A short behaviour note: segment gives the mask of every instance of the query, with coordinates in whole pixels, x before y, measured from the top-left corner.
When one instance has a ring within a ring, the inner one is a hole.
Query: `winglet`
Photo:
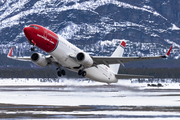
[[[160,56],[163,58],[167,58],[169,55],[171,51],[173,46],[171,46],[166,55]]]
[[[13,49],[13,47],[12,47],[7,56],[7,57],[11,57]]]
[[[173,46],[171,46],[171,47],[167,53],[166,56],[168,57],[171,51]]]
[[[120,45],[124,47],[125,49],[126,44],[123,40]]]

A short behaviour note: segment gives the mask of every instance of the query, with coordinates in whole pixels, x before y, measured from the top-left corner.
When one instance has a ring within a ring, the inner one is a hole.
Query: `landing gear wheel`
[[[58,71],[57,74],[60,78],[61,76],[61,71]]]
[[[79,74],[81,76],[83,71],[81,70],[79,70],[78,72],[78,76]]]
[[[61,70],[61,73],[63,76],[67,74],[66,73],[65,70]]]
[[[83,71],[82,74],[83,77],[87,76],[86,75],[86,71]]]

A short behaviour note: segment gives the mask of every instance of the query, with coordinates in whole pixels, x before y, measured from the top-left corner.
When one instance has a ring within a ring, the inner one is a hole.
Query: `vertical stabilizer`
[[[124,49],[126,45],[126,44],[123,40],[120,45],[119,45],[111,56],[112,57],[122,57],[123,53],[124,53]],[[117,74],[120,66],[120,64],[112,64],[114,65],[109,65],[112,71],[114,71],[115,74]]]

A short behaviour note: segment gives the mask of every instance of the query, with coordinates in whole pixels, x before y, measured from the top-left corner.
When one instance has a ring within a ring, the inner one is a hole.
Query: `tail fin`
[[[119,45],[111,56],[112,57],[122,57],[122,56],[124,52],[124,47],[125,49],[126,44],[123,40],[120,45]],[[109,65],[111,70],[116,74],[117,74],[119,70],[120,64],[112,64],[114,65]]]

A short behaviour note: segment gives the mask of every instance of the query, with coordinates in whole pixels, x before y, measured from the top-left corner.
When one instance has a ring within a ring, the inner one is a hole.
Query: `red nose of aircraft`
[[[29,27],[25,27],[23,30],[25,35],[28,40],[31,40],[31,34],[33,32],[29,29],[32,29]]]
[[[23,30],[25,35],[28,40],[28,42],[32,45],[34,45],[43,50],[46,52],[51,52],[57,47],[58,39],[57,35],[51,31],[39,25],[38,25],[33,24],[29,26],[24,28]]]

